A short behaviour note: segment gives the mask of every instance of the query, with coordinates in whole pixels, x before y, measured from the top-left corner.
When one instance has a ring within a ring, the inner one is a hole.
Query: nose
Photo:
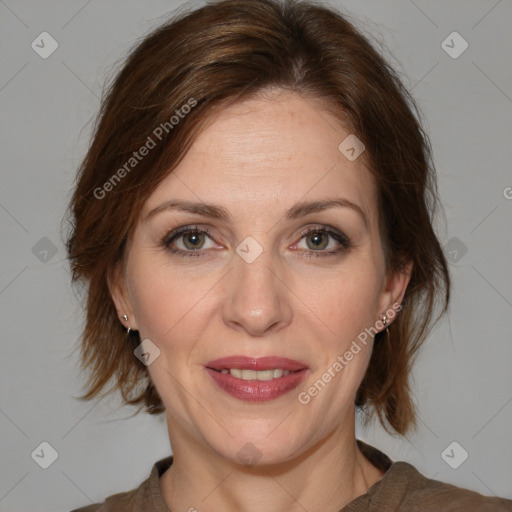
[[[290,290],[286,285],[286,277],[282,266],[274,261],[271,254],[265,251],[250,263],[237,255],[234,258],[234,267],[230,274],[230,281],[226,289],[226,298],[223,304],[222,313],[225,324],[234,329],[245,332],[252,336],[261,336],[268,332],[279,331],[291,323],[293,312],[290,300]]]

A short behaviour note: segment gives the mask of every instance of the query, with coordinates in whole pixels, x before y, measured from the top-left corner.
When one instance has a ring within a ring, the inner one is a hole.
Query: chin
[[[223,457],[229,460],[234,464],[250,467],[264,466],[285,463],[293,459],[301,451],[293,440],[288,432],[284,431],[279,435],[274,431],[275,425],[261,436],[254,435],[254,431],[245,435],[238,430],[236,439],[230,438],[219,444],[221,445],[212,444],[212,448]]]

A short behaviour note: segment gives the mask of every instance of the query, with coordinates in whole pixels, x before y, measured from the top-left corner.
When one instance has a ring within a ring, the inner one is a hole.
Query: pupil
[[[198,245],[201,245],[201,234],[196,232],[191,232],[186,238],[185,236],[185,241],[188,243],[185,245],[188,245],[192,248],[197,248]]]
[[[313,233],[311,236],[311,240],[314,247],[317,248],[321,246],[323,247],[326,244],[322,243],[322,237],[325,235],[322,233]]]

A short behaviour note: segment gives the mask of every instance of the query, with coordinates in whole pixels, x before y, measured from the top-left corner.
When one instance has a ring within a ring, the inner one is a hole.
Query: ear
[[[379,299],[379,315],[383,314],[393,308],[393,304],[401,304],[411,277],[412,269],[412,262],[408,262],[401,270],[392,273],[390,272],[386,277]],[[395,317],[394,315],[392,318],[388,317],[388,325],[392,322]]]
[[[127,328],[129,327],[132,330],[138,330],[137,324],[129,295],[125,276],[123,270],[123,266],[121,262],[118,262],[107,278],[108,287],[113,301],[115,305],[118,317],[121,323]],[[128,318],[127,322],[124,318],[124,314]]]

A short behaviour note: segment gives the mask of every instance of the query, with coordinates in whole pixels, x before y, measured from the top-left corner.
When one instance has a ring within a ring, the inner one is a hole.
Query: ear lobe
[[[413,265],[412,262],[408,262],[401,270],[389,275],[386,280],[386,283],[382,291],[381,298],[381,307],[380,311],[383,313],[393,307],[394,304],[401,304],[411,277],[412,269]]]
[[[121,264],[117,264],[107,277],[107,282],[110,294],[115,305],[118,318],[119,318],[121,323],[127,328],[129,327],[133,330],[137,330],[136,322],[135,318],[127,290],[126,281],[122,271],[122,267]],[[125,314],[128,318],[128,325],[125,325],[126,321],[123,318]]]

